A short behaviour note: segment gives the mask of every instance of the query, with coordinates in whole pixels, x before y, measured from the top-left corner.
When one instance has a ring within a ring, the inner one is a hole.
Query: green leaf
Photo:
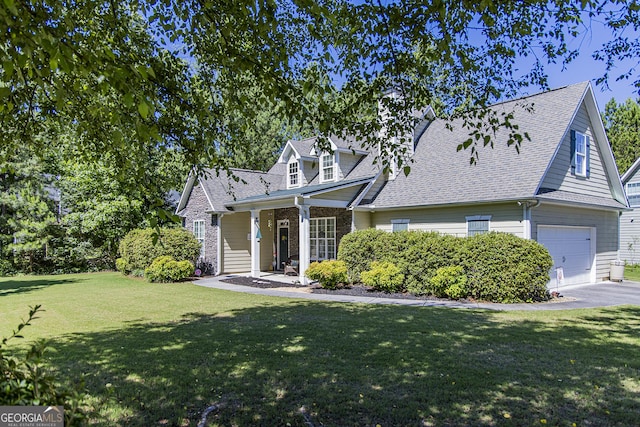
[[[147,118],[149,114],[149,107],[148,103],[144,100],[142,100],[138,105],[138,111],[140,115],[143,119]]]

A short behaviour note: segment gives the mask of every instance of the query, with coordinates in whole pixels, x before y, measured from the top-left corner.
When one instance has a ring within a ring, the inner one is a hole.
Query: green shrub
[[[433,294],[430,284],[430,280],[436,273],[437,269],[454,264],[457,256],[458,248],[462,239],[448,235],[444,235],[434,232],[411,232],[407,237],[407,248],[403,252],[396,255],[398,265],[406,276],[406,286],[408,291],[417,295],[428,294]]]
[[[394,237],[392,234],[381,230],[373,229],[365,229],[349,233],[342,237],[338,250],[338,260],[345,262],[348,272],[348,278],[350,282],[359,282],[361,273],[370,269],[370,265],[372,261],[381,260],[389,253],[388,249],[390,240]]]
[[[23,328],[29,325],[41,308],[40,304],[30,308],[29,318],[21,323],[11,336],[3,338],[0,344],[0,400],[0,406],[64,406],[65,425],[80,425],[86,416],[80,406],[84,397],[81,391],[82,381],[75,388],[66,388],[57,384],[55,377],[43,369],[44,352],[47,348],[45,341],[38,341],[21,357],[7,355],[6,343],[15,338],[23,338],[20,334]]]
[[[404,282],[405,276],[397,266],[391,262],[386,261],[384,262],[373,261],[371,264],[371,270],[363,271],[360,276],[362,283],[377,290],[385,292],[400,292],[404,290]]]
[[[127,270],[127,265],[126,261],[122,258],[117,258],[116,261],[116,270],[124,274],[127,274],[126,268]]]
[[[469,238],[461,238],[430,232],[416,231],[393,233],[370,229],[349,233],[341,240],[337,258],[346,262],[350,280],[359,281],[363,272],[371,269],[372,262],[393,262],[404,276],[405,289],[416,295],[429,294],[459,298],[470,296],[477,299],[498,302],[514,302],[548,300],[546,285],[549,279],[548,273],[552,261],[545,248],[536,242],[505,233],[490,233]],[[441,267],[461,266],[468,280],[465,286],[462,280],[445,286],[439,280],[431,281]]]
[[[431,287],[433,295],[440,297],[447,297],[455,299],[459,299],[465,297],[468,293],[467,284],[468,280],[461,266],[449,266],[438,268],[434,276],[430,280]]]
[[[346,283],[348,279],[347,272],[347,267],[344,261],[330,260],[329,261],[319,262],[313,262],[306,271],[305,274],[310,280],[318,281],[323,288],[328,289],[336,289],[342,284]]]
[[[460,264],[464,269],[469,280],[468,284],[470,296],[476,299],[503,303],[528,302],[547,300],[549,296],[546,286],[549,279],[549,271],[552,265],[552,259],[545,247],[532,240],[523,239],[507,233],[487,233],[466,239],[460,253]]]
[[[169,256],[160,256],[153,261],[150,266],[144,270],[144,275],[147,280],[151,282],[161,282],[165,283],[170,282],[177,282],[188,278],[192,276],[194,272],[194,266],[189,260],[177,261]]]
[[[178,261],[189,261],[194,264],[199,256],[201,246],[192,233],[183,228],[162,228],[158,229],[137,229],[130,232],[120,241],[119,250],[122,259],[116,267],[124,274],[129,274],[136,270],[144,270],[157,258],[161,256],[169,256]]]

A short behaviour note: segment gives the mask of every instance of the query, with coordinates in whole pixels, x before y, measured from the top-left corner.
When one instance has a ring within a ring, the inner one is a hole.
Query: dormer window
[[[333,181],[335,177],[335,162],[333,154],[324,154],[321,158],[321,171],[322,181],[325,182],[329,181]]]
[[[288,187],[292,188],[293,187],[298,187],[300,183],[299,172],[299,168],[297,160],[292,160],[288,165]]]

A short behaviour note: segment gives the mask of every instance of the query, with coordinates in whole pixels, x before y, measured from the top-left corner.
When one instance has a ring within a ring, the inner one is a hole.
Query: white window
[[[333,154],[326,154],[321,157],[322,171],[322,181],[333,181],[335,176],[334,169],[335,163]]]
[[[490,222],[491,216],[481,215],[471,216],[466,217],[467,225],[467,236],[471,237],[476,235],[488,233],[490,230]]]
[[[392,232],[408,231],[408,229],[409,219],[393,219],[391,220],[392,226]]]
[[[629,201],[631,207],[636,207],[640,206],[640,183],[626,183],[626,189],[627,197]]]
[[[317,260],[336,259],[336,221],[335,217],[330,217],[328,218],[314,218],[310,219],[310,256],[311,260]]]
[[[300,182],[299,175],[299,168],[297,160],[294,160],[288,164],[288,181],[289,187],[298,187]]]
[[[571,173],[576,176],[585,177],[589,177],[590,172],[589,161],[590,141],[588,136],[572,129],[571,134]]]
[[[583,176],[587,176],[587,137],[583,134],[575,131],[575,171],[576,175]]]
[[[201,246],[200,257],[204,259],[205,253],[204,245],[205,237],[205,220],[195,220],[193,223],[193,232],[196,239],[200,242]]]

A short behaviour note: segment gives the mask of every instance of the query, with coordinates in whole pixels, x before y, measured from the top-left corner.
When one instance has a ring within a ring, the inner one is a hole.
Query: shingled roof
[[[456,151],[458,146],[470,137],[470,130],[463,127],[461,120],[451,121],[437,119],[432,122],[418,141],[409,176],[401,174],[394,180],[388,182],[370,204],[377,209],[382,208],[443,205],[530,199],[536,196],[538,188],[590,84],[586,82],[495,105],[491,108],[497,112],[514,113],[514,118],[511,122],[518,125],[520,134],[528,133],[531,139],[522,142],[519,152],[512,146],[507,146],[508,131],[501,128],[493,138],[494,147],[479,148],[479,157],[476,164],[470,164],[471,152],[467,150]],[[530,111],[525,106],[532,106],[534,110]],[[448,128],[448,124],[453,125],[453,131]]]

